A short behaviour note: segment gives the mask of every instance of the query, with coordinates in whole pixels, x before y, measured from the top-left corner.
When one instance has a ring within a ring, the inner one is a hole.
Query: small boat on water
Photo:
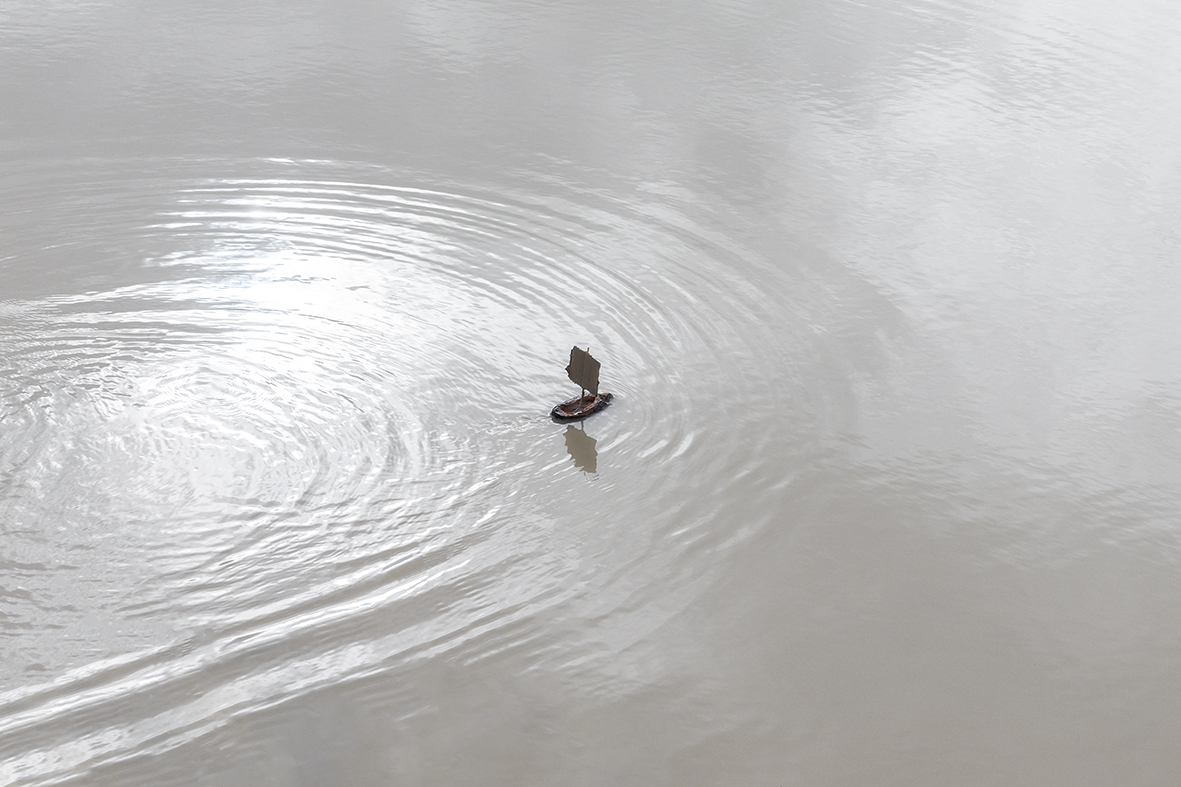
[[[612,393],[600,393],[598,389],[600,363],[585,350],[574,346],[571,351],[570,362],[566,369],[569,379],[580,386],[582,392],[579,396],[556,405],[551,411],[551,416],[558,421],[571,421],[580,420],[607,407],[613,399]]]

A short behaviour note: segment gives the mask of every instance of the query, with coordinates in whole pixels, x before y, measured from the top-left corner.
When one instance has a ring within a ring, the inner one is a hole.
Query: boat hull
[[[596,395],[588,395],[574,398],[556,405],[551,411],[551,416],[558,421],[565,422],[581,420],[607,407],[613,399],[613,395],[609,393],[601,393]]]

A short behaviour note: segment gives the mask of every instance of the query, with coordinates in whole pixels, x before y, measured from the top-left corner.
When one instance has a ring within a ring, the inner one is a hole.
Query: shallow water
[[[1173,784],[1178,779],[1181,453],[1177,127],[1181,21],[1169,4],[844,3],[602,5],[303,1],[283,4],[0,3],[0,461],[0,784]],[[613,406],[576,427],[551,422],[548,408],[574,393],[562,370],[575,342],[598,356]]]

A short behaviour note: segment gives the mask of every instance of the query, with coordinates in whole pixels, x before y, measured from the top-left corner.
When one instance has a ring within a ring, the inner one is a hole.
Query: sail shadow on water
[[[569,424],[564,432],[566,448],[577,469],[588,474],[597,474],[597,441],[582,429]]]

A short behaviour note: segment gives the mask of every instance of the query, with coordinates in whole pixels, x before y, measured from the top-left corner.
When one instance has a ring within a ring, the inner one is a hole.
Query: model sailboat
[[[551,416],[560,421],[570,421],[582,419],[606,407],[614,399],[611,393],[600,393],[598,389],[600,363],[586,351],[574,346],[571,351],[569,364],[566,368],[570,380],[581,387],[580,396],[557,405],[551,410]]]

